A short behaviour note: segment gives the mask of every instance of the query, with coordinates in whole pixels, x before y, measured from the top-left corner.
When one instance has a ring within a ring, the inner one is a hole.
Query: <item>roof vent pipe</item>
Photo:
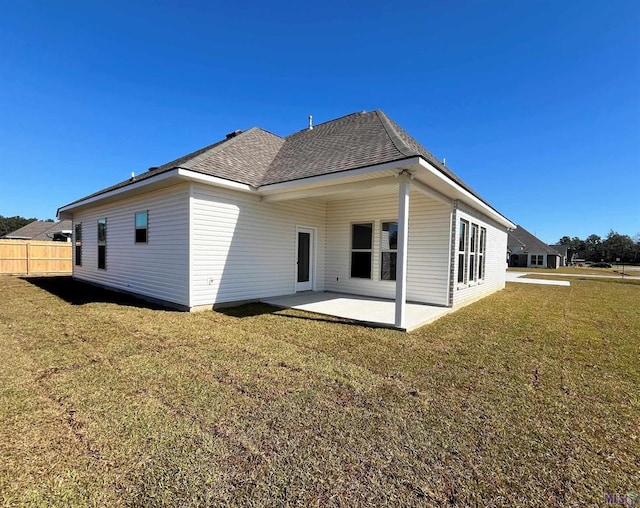
[[[309,123],[309,130],[312,130],[313,128],[313,119],[312,115],[309,115],[308,119]]]
[[[243,132],[242,130],[234,130],[233,132],[226,134],[226,139],[228,140],[237,136]]]
[[[443,166],[446,166],[446,158],[443,158],[443,162],[442,160]]]

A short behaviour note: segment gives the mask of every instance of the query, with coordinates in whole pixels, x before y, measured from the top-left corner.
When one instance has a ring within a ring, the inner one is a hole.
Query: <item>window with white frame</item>
[[[74,231],[75,255],[75,266],[82,266],[82,225],[80,222],[79,224],[75,224]]]
[[[478,242],[478,224],[471,224],[469,254],[469,281],[477,281]]]
[[[458,271],[457,282],[463,284],[466,282],[467,268],[467,258],[468,230],[468,222],[464,220],[460,220],[458,234]]]
[[[533,266],[543,266],[543,262],[544,256],[542,255],[531,255],[531,260],[530,264]]]
[[[382,222],[381,233],[381,269],[380,276],[381,280],[396,280],[397,246],[398,226],[398,222]]]
[[[135,213],[135,243],[148,243],[148,211]]]
[[[106,269],[106,218],[98,219],[97,226],[97,235],[98,257],[98,269]]]
[[[478,252],[478,280],[485,280],[485,262],[486,240],[486,228],[482,227],[480,229],[479,247]]]
[[[351,263],[350,274],[351,278],[356,278],[371,279],[372,270],[373,234],[373,223],[359,223],[357,224],[352,224],[351,237]]]

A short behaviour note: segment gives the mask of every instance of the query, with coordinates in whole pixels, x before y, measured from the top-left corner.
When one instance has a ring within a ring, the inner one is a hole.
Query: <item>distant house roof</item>
[[[559,253],[547,244],[543,242],[535,236],[519,225],[517,225],[516,229],[508,232],[508,247],[520,246],[525,251],[529,253],[544,253],[554,255],[560,255]]]
[[[58,222],[34,221],[14,231],[3,236],[5,239],[28,240],[40,240],[44,241],[53,240],[54,233],[70,233],[72,226],[72,220],[63,220]]]
[[[563,256],[568,256],[568,252],[569,246],[567,245],[560,244],[556,244],[554,245],[550,245],[550,247],[557,251],[557,252]]]
[[[283,138],[260,128],[254,127],[245,131],[234,131],[225,139],[136,176],[73,202],[67,206],[125,187],[175,169],[184,169],[248,185],[257,188],[264,185],[280,183],[346,171],[421,156],[447,178],[459,185],[488,206],[493,207],[462,180],[380,110],[370,112],[357,112],[295,133]]]

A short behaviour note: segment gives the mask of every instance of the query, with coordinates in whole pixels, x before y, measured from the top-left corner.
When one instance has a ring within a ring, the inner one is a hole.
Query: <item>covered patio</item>
[[[303,292],[292,295],[263,299],[261,302],[281,308],[289,308],[338,317],[355,321],[372,326],[400,329],[406,331],[411,331],[430,323],[453,311],[452,308],[416,303],[406,303],[405,322],[403,326],[396,325],[396,304],[394,300],[330,292]]]
[[[260,200],[268,203],[310,199],[320,200],[330,203],[351,200],[356,207],[368,202],[371,210],[363,222],[377,225],[380,213],[390,218],[397,227],[397,236],[394,244],[388,246],[396,256],[393,276],[386,280],[394,281],[393,298],[380,298],[380,293],[372,297],[351,294],[346,286],[344,293],[331,292],[333,280],[328,285],[329,292],[308,293],[304,290],[291,296],[271,298],[262,301],[274,305],[341,317],[374,325],[409,331],[437,319],[451,310],[443,305],[407,304],[408,279],[410,199],[411,191],[416,191],[415,198],[424,197],[444,208],[446,217],[439,226],[446,228],[446,234],[450,235],[450,214],[451,200],[438,190],[416,178],[425,163],[416,158],[380,165],[346,183],[316,183],[309,188],[292,191],[285,190],[288,183],[280,184],[275,194],[270,188]],[[371,253],[368,276],[347,276],[353,280],[351,290],[370,291],[372,286],[380,285],[380,279],[373,272],[373,265],[379,268],[373,258],[373,253],[379,254],[377,244],[381,242],[377,236],[375,242],[372,233],[365,251]],[[392,198],[395,202],[391,211],[377,206],[376,201],[382,201],[386,198]],[[298,253],[296,265],[312,263],[313,254],[304,258]],[[315,271],[310,265],[302,280],[298,272],[297,285]],[[336,240],[342,245],[352,245],[352,238]],[[448,258],[443,272],[447,277],[450,272]],[[342,260],[350,260],[352,247],[350,248]],[[348,215],[349,228],[355,219],[355,215]],[[310,281],[309,287],[312,291],[316,289],[316,285]],[[378,286],[374,291],[382,291]]]

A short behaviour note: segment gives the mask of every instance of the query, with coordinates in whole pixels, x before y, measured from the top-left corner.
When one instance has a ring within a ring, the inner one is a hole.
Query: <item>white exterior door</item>
[[[300,227],[296,227],[296,292],[303,291],[308,291],[313,289],[315,249],[314,230],[310,228]]]

